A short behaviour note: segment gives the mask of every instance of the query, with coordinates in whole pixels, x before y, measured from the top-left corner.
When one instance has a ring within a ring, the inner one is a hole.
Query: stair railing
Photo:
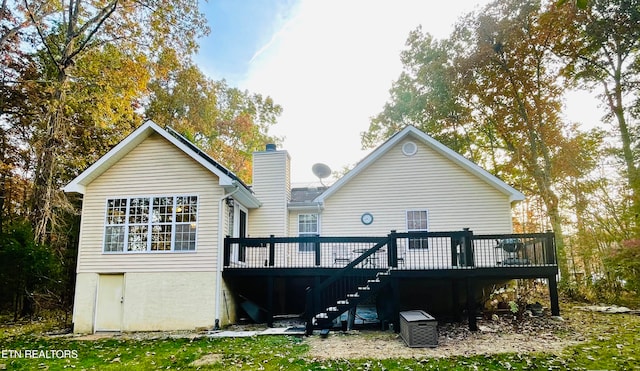
[[[344,298],[351,291],[355,291],[359,285],[365,284],[368,278],[375,277],[376,273],[382,270],[382,268],[364,269],[360,265],[383,248],[389,244],[390,237],[381,237],[378,243],[364,252],[359,256],[344,267],[323,281],[318,284],[315,288],[307,287],[306,292],[306,305],[305,316],[307,321],[308,331],[314,316],[330,305],[334,305],[337,300]]]

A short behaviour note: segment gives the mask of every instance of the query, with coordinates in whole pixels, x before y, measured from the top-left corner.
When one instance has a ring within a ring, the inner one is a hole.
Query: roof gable
[[[192,143],[172,129],[164,129],[151,121],[147,121],[135,130],[103,156],[84,171],[62,189],[66,192],[76,192],[84,194],[86,186],[119,161],[146,139],[154,133],[158,134],[219,178],[218,185],[227,188],[239,188],[238,196],[242,197],[246,207],[257,207],[261,204],[253,195],[249,188],[232,172],[214,160]]]
[[[363,159],[354,168],[315,199],[316,202],[322,202],[342,188],[346,184],[388,152],[392,148],[406,138],[410,137],[422,143],[472,174],[490,185],[509,197],[510,202],[524,200],[524,195],[515,189],[466,158],[457,153],[423,132],[412,126],[408,126],[393,136]]]

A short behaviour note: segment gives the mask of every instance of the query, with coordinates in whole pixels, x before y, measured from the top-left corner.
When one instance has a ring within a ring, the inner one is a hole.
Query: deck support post
[[[320,292],[319,288],[322,282],[322,278],[319,276],[315,276],[314,278],[313,295],[313,316],[314,316],[320,312],[321,301]]]
[[[305,297],[306,295],[305,316],[306,322],[305,335],[308,336],[312,335],[314,326],[312,322],[312,318],[314,317],[313,311],[314,306],[313,301],[313,291],[311,287],[307,287]]]
[[[347,331],[349,331],[353,330],[353,326],[354,326],[357,308],[357,306],[353,306],[355,307],[350,308],[347,313]]]
[[[270,274],[267,281],[267,326],[271,328],[273,326],[274,310],[273,312],[274,290],[274,277]]]
[[[474,278],[470,277],[466,279],[467,303],[467,310],[469,329],[472,331],[477,331],[478,329],[476,318],[476,312],[475,314],[476,309],[475,300],[475,291]]]
[[[460,302],[459,281],[456,279],[452,279],[451,282],[452,305],[453,311],[453,319],[456,323],[461,321]]]
[[[400,333],[400,319],[399,315],[400,311],[400,293],[399,289],[400,287],[398,278],[392,278],[390,284],[391,289],[392,293],[393,307],[393,320],[392,322],[394,327],[393,328],[395,333]]]
[[[556,277],[557,276],[553,275],[548,277],[548,282],[550,299],[551,311],[552,316],[560,316],[559,300],[558,293],[558,287]]]

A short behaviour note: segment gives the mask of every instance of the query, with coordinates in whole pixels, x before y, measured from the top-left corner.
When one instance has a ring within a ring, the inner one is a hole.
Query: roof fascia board
[[[511,202],[524,200],[525,196],[523,194],[461,155],[444,145],[425,133],[412,126],[407,126],[401,131],[395,134],[361,161],[357,166],[340,179],[314,200],[314,202],[322,202],[340,189],[346,183],[356,176],[370,165],[381,157],[400,141],[411,135],[415,137],[431,148],[499,190],[501,192],[509,196],[509,201]]]

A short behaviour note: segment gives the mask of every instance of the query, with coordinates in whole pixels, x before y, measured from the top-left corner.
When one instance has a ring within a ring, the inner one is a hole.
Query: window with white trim
[[[310,237],[317,236],[319,231],[318,224],[318,214],[298,214],[298,233],[300,237]],[[299,251],[304,251],[309,252],[315,250],[314,243],[300,243],[299,247]]]
[[[407,232],[428,232],[428,210],[407,210],[406,214]],[[408,249],[424,249],[428,248],[428,238],[409,238],[408,243]]]
[[[107,199],[103,252],[122,252],[195,251],[196,244],[198,197],[193,195],[171,196],[117,198]]]

